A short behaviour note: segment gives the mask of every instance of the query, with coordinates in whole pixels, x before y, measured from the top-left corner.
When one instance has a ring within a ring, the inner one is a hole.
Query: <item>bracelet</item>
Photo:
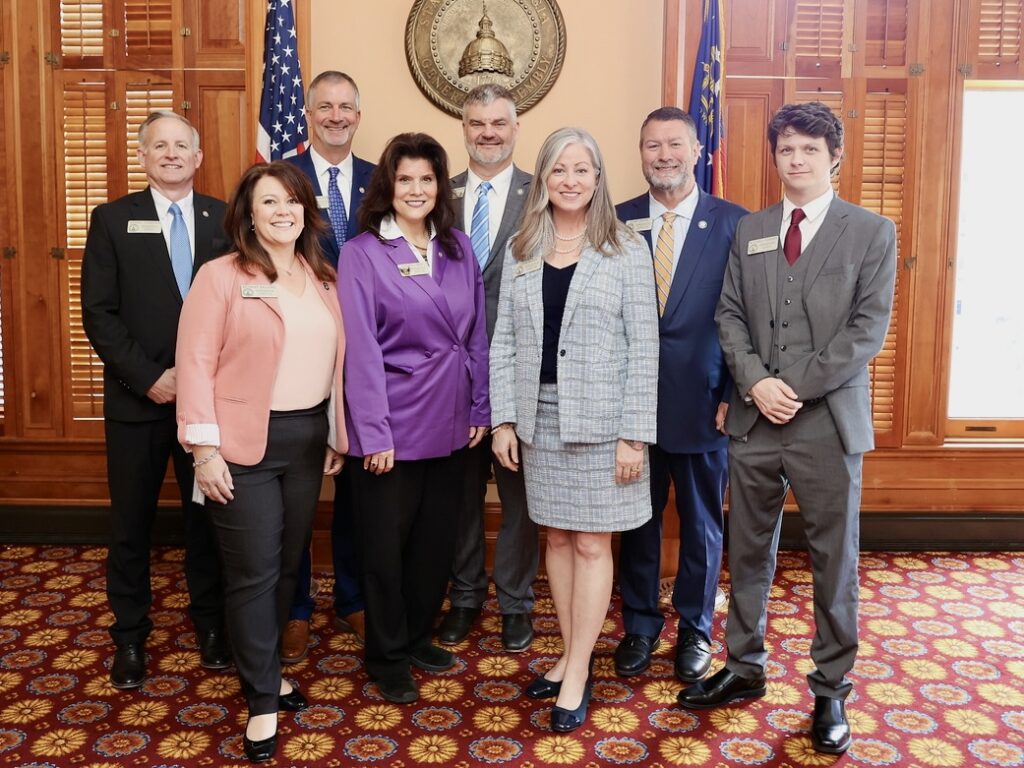
[[[193,468],[197,468],[209,462],[214,458],[219,455],[219,448],[215,447],[213,452],[207,457],[197,461],[194,461],[192,465]]]
[[[515,425],[511,422],[505,422],[495,426],[491,428],[491,432],[494,433],[500,430],[505,428],[514,429]]]

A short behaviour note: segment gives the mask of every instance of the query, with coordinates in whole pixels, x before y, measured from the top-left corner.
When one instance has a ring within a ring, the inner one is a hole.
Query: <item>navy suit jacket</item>
[[[724,359],[714,318],[716,306],[721,292],[731,244],[739,220],[748,211],[728,201],[700,192],[697,206],[686,236],[659,328],[660,344],[658,393],[657,445],[670,453],[703,453],[727,447],[728,438],[715,429],[715,414],[719,403],[728,401],[732,391],[732,379]],[[648,193],[615,206],[617,215],[622,222],[650,217]],[[653,252],[650,229],[640,232]]]
[[[353,155],[353,179],[349,206],[346,212],[348,216],[347,229],[348,240],[360,233],[357,214],[364,194],[375,166],[374,164]],[[287,161],[293,163],[303,171],[311,181],[315,195],[326,198],[326,190],[321,189],[311,155],[308,151],[288,158]],[[336,269],[338,262],[340,249],[332,227],[321,241],[325,256]],[[329,210],[324,206],[320,211],[324,221],[330,226]]]

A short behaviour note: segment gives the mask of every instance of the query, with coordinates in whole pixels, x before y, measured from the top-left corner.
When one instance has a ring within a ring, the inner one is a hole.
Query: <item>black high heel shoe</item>
[[[297,687],[293,683],[292,691],[287,694],[279,694],[279,710],[291,712],[298,712],[308,708],[308,701]]]
[[[277,747],[277,735],[276,733],[267,738],[259,740],[251,740],[244,733],[242,741],[244,753],[251,763],[256,763],[265,762],[273,758]]]
[[[561,733],[570,732],[580,727],[586,718],[589,703],[591,696],[592,682],[588,679],[584,689],[580,705],[575,710],[569,710],[555,705],[552,710],[551,719],[552,730]]]
[[[544,699],[557,697],[561,689],[562,681],[550,681],[542,675],[538,675],[525,689],[525,694],[529,697],[535,699]]]

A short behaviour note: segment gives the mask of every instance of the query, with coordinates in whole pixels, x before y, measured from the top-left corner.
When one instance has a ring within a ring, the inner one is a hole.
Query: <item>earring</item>
[[[255,229],[254,221],[252,218],[250,221],[250,231],[253,231],[254,233]]]

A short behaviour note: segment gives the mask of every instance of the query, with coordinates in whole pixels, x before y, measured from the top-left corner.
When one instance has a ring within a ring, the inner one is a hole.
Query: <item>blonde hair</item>
[[[581,128],[565,127],[555,131],[547,137],[538,154],[533,180],[524,208],[524,213],[520,228],[512,243],[514,259],[523,261],[554,244],[554,228],[547,186],[547,180],[563,151],[572,144],[579,144],[587,150],[595,169],[597,180],[595,191],[586,212],[586,225],[587,239],[593,247],[605,256],[614,255],[619,249],[623,230],[617,220],[603,169],[603,160],[599,147],[590,133]]]

